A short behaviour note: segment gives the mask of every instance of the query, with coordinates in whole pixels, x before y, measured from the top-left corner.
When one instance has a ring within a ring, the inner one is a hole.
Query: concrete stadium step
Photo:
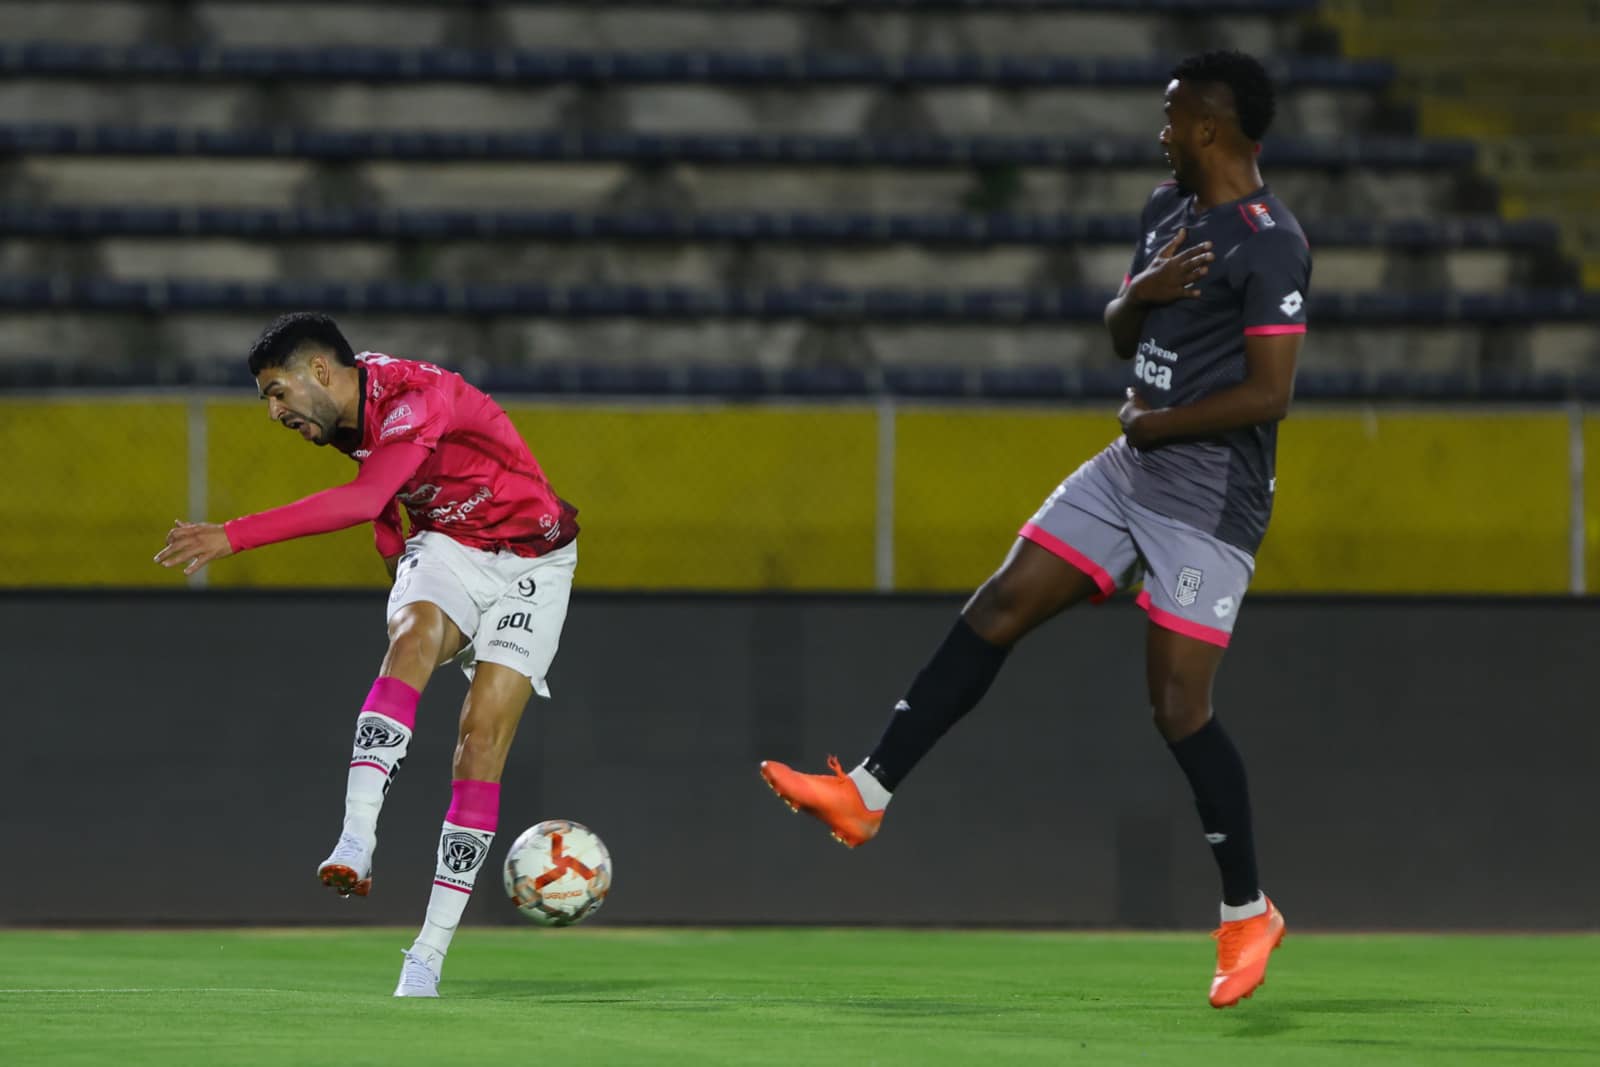
[[[1554,139],[1581,139],[1600,138],[1600,108],[1589,95],[1581,99],[1567,96],[1509,97],[1490,92],[1475,92],[1447,97],[1427,95],[1421,98],[1420,116],[1422,127],[1435,137],[1506,138],[1512,135]],[[1589,62],[1591,71],[1600,69],[1600,58]],[[1600,45],[1596,45],[1596,56],[1600,57]]]
[[[1329,19],[1337,26],[1347,55],[1393,55],[1399,61],[1492,55],[1502,62],[1510,60],[1579,60],[1593,56],[1600,45],[1600,24],[1592,16],[1551,14],[1512,4],[1502,4],[1503,15],[1487,18],[1454,17],[1441,20],[1351,19],[1329,14]]]
[[[1531,61],[1529,56],[1490,54],[1454,54],[1443,56],[1407,56],[1404,60],[1405,74],[1396,80],[1402,88],[1414,92],[1448,97],[1477,93],[1499,100],[1548,97],[1562,97],[1577,102],[1591,99],[1588,82],[1595,70],[1594,54],[1578,56],[1541,55]],[[1600,50],[1600,40],[1594,46]]]
[[[1115,286],[1128,268],[1130,243],[1081,244],[1054,248],[1013,245],[976,248],[922,247],[910,244],[860,243],[789,245],[739,242],[499,241],[242,240],[186,237],[179,239],[132,238],[85,240],[10,238],[0,245],[0,274],[96,277],[119,281],[160,281],[169,277],[220,278],[260,284],[283,279],[342,281],[373,278],[507,284],[536,280],[544,285],[634,285],[709,288],[746,285],[793,287],[812,286],[1006,287]],[[1489,248],[1435,251],[1318,247],[1314,255],[1317,286],[1347,290],[1379,286],[1390,292],[1447,290],[1489,293],[1553,280],[1546,255]]]
[[[0,122],[220,128],[292,127],[303,130],[407,131],[430,128],[455,132],[544,129],[577,129],[645,134],[814,135],[898,134],[1019,136],[1147,133],[1152,144],[1162,125],[1161,100],[1164,76],[1145,85],[1003,89],[975,86],[942,88],[860,87],[724,87],[708,85],[539,86],[414,83],[376,85],[256,81],[176,81],[133,77],[119,80],[112,93],[102,78],[13,78],[0,80]],[[1342,137],[1374,128],[1388,111],[1380,98],[1367,89],[1308,88],[1284,92],[1272,133],[1277,137]]]
[[[452,209],[467,205],[483,210],[837,211],[841,208],[876,213],[987,211],[1135,215],[1165,174],[1157,167],[933,167],[918,169],[865,166],[738,164],[673,164],[642,170],[623,163],[423,162],[364,162],[325,165],[294,159],[137,158],[25,156],[0,170],[0,196],[8,201],[39,204],[111,205],[129,202],[176,207]],[[1434,167],[1379,170],[1273,166],[1264,171],[1272,188],[1301,218],[1366,216],[1379,221],[1444,216],[1486,207],[1486,192],[1468,172]]]
[[[1309,4],[1166,3],[1163,10],[1136,10],[1130,5],[1080,5],[1080,10],[1043,4],[933,5],[812,5],[613,3],[518,3],[240,2],[207,0],[185,5],[124,0],[2,0],[0,18],[8,38],[114,44],[183,42],[228,45],[344,45],[507,47],[724,48],[731,40],[746,48],[792,52],[820,48],[886,55],[914,51],[945,55],[1084,52],[1130,56],[1181,53],[1209,47],[1237,47],[1258,55],[1297,51],[1305,29],[1298,16]]]
[[[614,392],[631,392],[624,370],[644,363],[658,366],[669,390],[672,378],[703,370],[733,374],[743,369],[833,371],[843,391],[859,390],[859,381],[893,368],[939,368],[968,379],[1054,368],[1068,378],[1114,389],[1125,367],[1112,357],[1100,323],[1005,324],[830,323],[752,320],[585,320],[515,317],[476,319],[348,311],[337,314],[342,328],[373,350],[438,361],[482,381],[492,374],[528,376],[546,368],[583,368],[595,377],[589,387]],[[1307,335],[1301,358],[1302,374],[1312,377],[1451,375],[1475,380],[1486,375],[1592,375],[1600,370],[1600,324],[1582,322],[1507,324],[1489,331],[1477,325],[1317,325]],[[65,350],[89,354],[83,369],[123,370],[155,378],[185,368],[211,380],[247,383],[243,357],[269,316],[264,313],[73,314],[58,312],[0,313],[0,372]]]

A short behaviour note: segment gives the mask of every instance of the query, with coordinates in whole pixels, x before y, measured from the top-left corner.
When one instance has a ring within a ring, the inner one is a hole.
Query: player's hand
[[[1146,448],[1156,443],[1147,431],[1148,421],[1141,425],[1141,420],[1152,411],[1131,387],[1126,392],[1126,399],[1119,412],[1118,418],[1129,445],[1135,448]]]
[[[168,534],[166,546],[154,556],[154,561],[167,568],[182,565],[184,575],[192,575],[211,561],[234,554],[233,548],[222,526],[218,524],[200,523],[189,523],[176,519],[174,527]]]
[[[1206,274],[1215,257],[1210,240],[1180,251],[1187,232],[1181,228],[1170,242],[1130,284],[1129,293],[1142,304],[1161,305],[1201,296],[1199,282]]]

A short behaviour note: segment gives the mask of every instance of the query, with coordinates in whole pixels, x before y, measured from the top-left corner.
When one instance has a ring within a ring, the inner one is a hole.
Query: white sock
[[[404,724],[388,715],[364,710],[358,718],[347,784],[344,830],[369,841],[375,838],[380,811],[389,786],[405,757],[413,731]]]
[[[866,768],[864,762],[849,773],[848,777],[855,785],[866,807],[872,811],[880,811],[886,808],[892,798],[892,793],[881,784]]]
[[[435,874],[424,923],[410,951],[425,958],[436,971],[440,969],[470,897],[477,875],[487,857],[494,832],[457,825],[447,821],[443,825],[436,863]]]
[[[1223,903],[1220,909],[1222,923],[1236,921],[1255,917],[1265,914],[1267,910],[1267,901],[1264,893],[1259,892],[1254,900],[1244,905],[1233,906]]]

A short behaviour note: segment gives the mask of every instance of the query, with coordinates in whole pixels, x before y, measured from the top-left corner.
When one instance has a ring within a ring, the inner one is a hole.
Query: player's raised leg
[[[527,676],[497,663],[479,663],[463,709],[458,742],[453,764],[452,798],[441,832],[432,889],[423,926],[407,954],[396,996],[437,996],[437,982],[447,953],[497,829],[500,798],[500,781],[509,749],[534,686]]]
[[[338,844],[318,869],[319,880],[343,896],[366,896],[370,890],[372,857],[375,851],[377,824],[385,796],[405,757],[413,730],[418,699],[435,667],[456,654],[464,640],[458,628],[436,604],[416,601],[399,608],[389,621],[389,647],[378,676],[363,703],[356,726],[353,750],[348,774],[344,823]]]
[[[1102,594],[1104,583],[1058,553],[1026,537],[1014,544],[998,571],[975,592],[945,638],[896,707],[876,748],[849,774],[830,756],[831,775],[804,774],[774,760],[761,763],[762,778],[792,809],[814,815],[826,824],[835,839],[852,848],[875,837],[894,789],[957,721],[978,704],[999,672],[1012,646],[1031,630],[1069,606]]]
[[[1224,887],[1220,926],[1215,933],[1217,958],[1209,999],[1214,1007],[1228,1007],[1251,995],[1264,980],[1269,956],[1285,935],[1282,915],[1259,887],[1246,769],[1238,750],[1211,711],[1212,684],[1224,653],[1226,635],[1218,631],[1209,633],[1170,614],[1161,623],[1153,611],[1147,638],[1147,681],[1155,722],[1191,785],[1207,841],[1212,849]],[[1193,637],[1171,627],[1192,628]]]

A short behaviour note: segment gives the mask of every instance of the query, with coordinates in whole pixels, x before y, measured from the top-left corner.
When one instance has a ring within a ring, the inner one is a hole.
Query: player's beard
[[[1163,155],[1173,179],[1182,190],[1186,185],[1182,169],[1180,158],[1171,147],[1163,147]]]
[[[311,399],[312,412],[306,414],[290,411],[290,421],[297,421],[303,425],[314,427],[315,431],[307,440],[311,443],[320,447],[329,444],[337,431],[339,415],[337,406],[330,397],[315,397]]]

